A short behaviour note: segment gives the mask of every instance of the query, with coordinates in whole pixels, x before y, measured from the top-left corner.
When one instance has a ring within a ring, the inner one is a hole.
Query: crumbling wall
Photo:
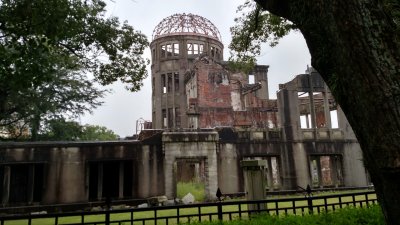
[[[278,127],[277,110],[276,100],[267,100],[265,95],[263,95],[264,99],[257,97],[257,92],[260,84],[254,85],[248,85],[248,80],[247,75],[240,73],[233,73],[220,64],[208,59],[205,57],[196,61],[193,70],[187,74],[191,74],[189,79],[186,80],[186,94],[188,98],[189,107],[187,112],[191,122],[191,127],[198,128],[212,128],[220,126],[243,127],[274,128]],[[266,74],[266,70],[262,75],[265,79]],[[196,96],[194,94],[196,88]]]
[[[102,200],[110,194],[113,199],[132,198],[145,198],[164,194],[163,154],[161,146],[157,142],[153,144],[149,143],[145,144],[137,141],[125,141],[123,142],[62,142],[12,143],[0,145],[0,173],[2,187],[1,200],[4,205],[26,204],[34,202],[44,204],[53,204],[86,202],[92,200]],[[13,174],[29,181],[22,190],[24,197],[16,202],[9,196],[14,196],[18,189],[8,188],[12,179]],[[113,182],[109,182],[106,169],[110,162],[116,167]],[[23,164],[28,166],[26,172],[19,167]]]

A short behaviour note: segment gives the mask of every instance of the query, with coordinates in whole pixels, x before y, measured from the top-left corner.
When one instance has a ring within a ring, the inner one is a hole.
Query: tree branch
[[[256,2],[265,10],[267,10],[272,13],[278,16],[283,17],[290,20],[290,18],[288,18],[290,14],[289,5],[290,5],[289,0],[253,0]]]

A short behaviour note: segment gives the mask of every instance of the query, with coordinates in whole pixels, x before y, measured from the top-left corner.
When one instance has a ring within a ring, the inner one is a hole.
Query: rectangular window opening
[[[173,108],[168,108],[168,127],[174,127],[173,124],[174,115],[173,114]]]
[[[165,58],[166,56],[166,47],[167,46],[163,45],[161,47],[161,58]]]
[[[173,46],[174,56],[179,56],[179,44],[178,43],[174,43]]]
[[[217,47],[216,50],[216,58],[219,59],[220,59],[221,56],[220,51]]]
[[[192,55],[193,53],[193,44],[189,43],[187,45],[187,53],[188,55]]]
[[[123,168],[124,170],[123,175],[124,173],[123,192],[123,196],[126,197],[132,197],[133,195],[133,184],[132,180],[133,176],[133,165],[132,161],[124,161],[123,164]]]
[[[330,111],[331,123],[332,128],[335,129],[339,128],[338,115],[336,108],[335,110],[332,110]]]
[[[251,84],[255,84],[255,76],[251,74],[249,74],[248,77],[248,83]]]
[[[306,114],[304,115],[300,115],[300,124],[302,129],[307,129],[311,128],[311,116],[310,114]]]
[[[193,54],[198,55],[199,53],[199,45],[197,44],[193,44]]]
[[[167,92],[170,93],[172,92],[172,73],[168,73],[167,76],[168,74],[167,88]]]
[[[215,47],[211,47],[211,54],[210,54],[213,59],[215,55]]]
[[[167,55],[168,57],[172,56],[173,52],[172,45],[171,44],[167,44]]]
[[[179,90],[179,73],[175,72],[174,75],[174,86],[175,92],[178,92]]]
[[[163,94],[167,93],[166,82],[166,75],[165,74],[161,74],[161,80],[162,88],[162,92]]]
[[[162,118],[163,128],[166,128],[167,126],[167,114],[166,109],[162,109]]]
[[[204,51],[204,46],[205,45],[201,44],[199,46],[199,52],[201,55]]]

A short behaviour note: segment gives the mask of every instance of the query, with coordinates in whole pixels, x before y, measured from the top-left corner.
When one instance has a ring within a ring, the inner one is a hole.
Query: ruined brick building
[[[277,127],[276,111],[277,111],[276,101],[270,101],[268,97],[268,80],[267,76],[268,66],[256,66],[252,74],[253,82],[249,84],[249,75],[239,72],[232,72],[223,60],[223,46],[218,29],[208,19],[192,14],[176,14],[166,18],[158,24],[154,30],[151,46],[152,58],[152,120],[154,129],[205,128],[211,128],[224,126],[233,127],[256,127],[260,128]]]
[[[329,187],[361,187],[369,184],[368,177],[362,162],[361,149],[346,118],[319,74],[311,68],[278,88],[277,99],[270,99],[268,93],[268,66],[259,65],[249,74],[231,71],[223,59],[223,45],[217,28],[205,18],[190,14],[176,14],[165,19],[155,28],[151,45],[152,59],[152,129],[146,129],[141,132],[138,140],[130,140],[107,142],[46,142],[24,143],[0,143],[0,211],[10,206],[86,203],[104,200],[106,196],[112,197],[113,202],[164,195],[171,199],[176,196],[176,185],[179,180],[201,179],[205,184],[206,198],[213,199],[218,187],[225,193],[244,192],[243,173],[239,162],[245,159],[262,159],[267,161],[266,180],[268,190],[296,190],[298,186],[305,187],[309,184],[315,189]]]

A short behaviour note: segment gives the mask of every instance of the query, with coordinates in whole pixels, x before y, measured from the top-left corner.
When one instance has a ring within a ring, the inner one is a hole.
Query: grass
[[[187,194],[190,193],[195,197],[195,201],[197,202],[201,202],[204,201],[205,197],[205,186],[203,182],[197,182],[193,181],[191,182],[178,182],[177,185],[177,196],[180,200],[181,199]]]
[[[293,196],[280,197],[274,196],[267,199],[279,199],[283,202],[279,202],[278,208],[292,207],[292,201],[285,201],[285,199],[295,197]],[[151,219],[154,218],[154,211],[149,210],[144,212],[134,212],[134,218],[138,219],[141,218],[147,218]],[[67,217],[59,218],[59,224],[72,223],[80,223],[81,217],[77,216],[72,217]],[[54,218],[47,218],[45,219],[36,219],[32,221],[32,225],[49,225],[54,224]],[[111,215],[111,221],[116,220],[130,220],[130,213],[115,213]],[[177,215],[177,210],[166,209],[157,211],[157,217],[170,216]],[[104,221],[104,215],[85,215],[85,222]],[[198,208],[186,208],[182,209],[179,209],[179,215],[189,215],[198,213]],[[224,213],[231,212],[237,212],[239,207],[238,205],[224,205],[222,209]],[[217,213],[217,207],[215,206],[201,208],[201,213]],[[28,224],[28,220],[21,220],[17,221],[7,221],[5,225],[13,225]],[[267,208],[271,210],[271,215],[275,214],[276,205],[273,203],[268,203]],[[323,200],[313,199],[313,205],[323,205]],[[307,206],[307,201],[296,201],[296,206]],[[336,203],[339,202],[338,198],[328,199],[328,204]],[[342,197],[342,203],[352,201],[352,197]],[[356,201],[365,199],[364,195],[356,196]],[[168,220],[169,224],[178,224],[175,219]],[[241,204],[241,210],[247,210],[247,204]],[[236,213],[232,213],[232,218],[238,218],[240,214]],[[188,221],[187,217],[179,219],[181,223]],[[371,194],[367,197],[370,199],[376,198],[375,194]],[[192,184],[188,187],[200,189],[197,185]],[[279,216],[270,216],[266,219],[277,218],[283,218]],[[197,216],[191,217],[191,221],[199,220]],[[228,220],[230,215],[224,214],[224,220]],[[208,216],[204,216],[201,220],[205,221],[209,220]],[[154,221],[146,221],[146,225],[154,224]],[[165,220],[161,221],[159,220],[156,224],[165,224]],[[279,215],[284,215],[285,211],[280,209]],[[242,218],[244,219],[248,218],[247,214],[242,214]],[[291,209],[286,212],[290,215],[294,213]],[[296,212],[298,214],[303,214],[299,208]],[[290,218],[286,220],[296,220],[297,216],[294,218]],[[285,223],[288,224],[297,224],[301,225],[303,223]],[[217,217],[213,215],[213,220],[217,220]],[[355,217],[359,211],[353,213]],[[328,213],[325,218],[330,218]],[[141,222],[135,222],[135,224],[141,224]],[[260,220],[267,220],[264,218],[260,218]],[[338,205],[334,208],[338,210]],[[305,224],[315,224],[306,222]],[[355,207],[346,207],[350,209]],[[305,215],[308,212],[306,208]],[[332,210],[331,206],[328,210]],[[130,224],[130,222],[126,222],[126,224]],[[375,225],[379,223],[371,223]],[[236,199],[230,201],[237,201]],[[340,216],[344,218],[346,216]],[[190,188],[185,189],[189,190]]]
[[[224,221],[222,224],[227,225],[257,225],[262,224],[285,225],[354,225],[385,225],[383,214],[379,206],[378,205],[374,205],[369,207],[363,208],[349,207],[338,210],[334,212],[323,213],[315,215],[296,216],[296,215],[277,216],[263,215],[253,217],[251,220],[244,220]],[[221,225],[221,222],[215,221],[216,222],[191,223],[191,224],[214,225]]]

